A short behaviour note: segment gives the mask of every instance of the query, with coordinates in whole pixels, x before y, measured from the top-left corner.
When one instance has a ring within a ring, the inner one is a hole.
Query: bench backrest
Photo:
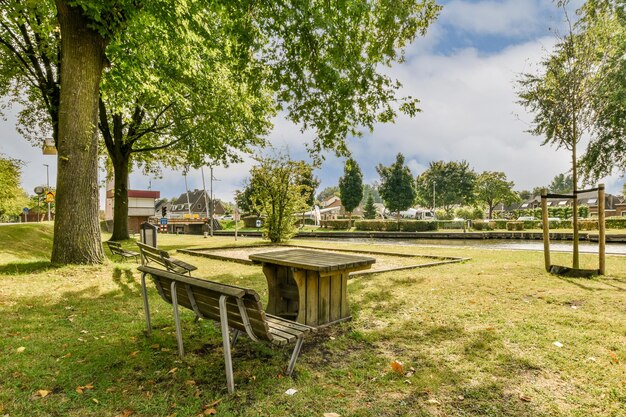
[[[149,245],[145,244],[141,242],[136,242],[140,250],[142,265],[147,266],[150,262],[155,263],[165,268],[168,267],[163,259],[165,252]]]
[[[110,241],[108,241],[106,242],[109,248],[112,253],[117,253],[122,251],[123,250],[121,244],[118,242]]]
[[[178,304],[198,313],[204,318],[220,322],[219,298],[223,295],[227,296],[226,301],[228,323],[229,327],[245,332],[253,339],[272,341],[273,337],[270,332],[265,313],[262,308],[259,295],[253,290],[178,274],[143,265],[138,268],[141,272],[150,274],[161,297],[168,303],[172,304],[172,295],[171,288],[172,282],[176,282],[176,291]]]

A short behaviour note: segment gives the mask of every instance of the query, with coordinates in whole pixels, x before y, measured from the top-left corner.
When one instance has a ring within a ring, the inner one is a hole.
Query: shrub
[[[520,221],[510,221],[506,223],[506,229],[510,231],[522,231],[524,228],[524,222]]]
[[[320,225],[324,228],[326,228],[338,230],[345,230],[350,229],[351,225],[349,224],[351,223],[349,219],[338,219],[334,220],[322,220]]]
[[[465,221],[461,220],[462,221],[442,220],[438,220],[437,222],[439,230],[440,229],[463,229],[464,227]]]
[[[565,229],[572,228],[572,222],[569,220],[553,220],[549,221],[549,228],[552,229]]]
[[[522,221],[523,225],[523,229],[531,229],[542,228],[542,222],[539,220],[524,220],[526,221]]]
[[[476,221],[472,223],[472,227],[474,230],[481,231],[486,230],[484,231],[494,230],[495,226],[495,222],[492,221],[488,222]]]
[[[398,231],[398,225],[400,231],[408,232],[431,231],[437,230],[437,222],[433,221],[419,220],[400,220],[399,224],[396,220],[359,220],[354,223],[357,230],[362,231]]]
[[[612,216],[614,217],[609,217],[605,219],[605,224],[607,228],[614,229],[622,229],[626,228],[626,216],[618,217],[620,216]]]
[[[497,219],[493,221],[495,229],[501,229],[503,230],[507,229],[507,223],[511,220],[503,219]]]
[[[592,219],[594,220],[579,220],[578,222],[579,230],[587,231],[594,230],[598,230],[598,223],[597,219]]]

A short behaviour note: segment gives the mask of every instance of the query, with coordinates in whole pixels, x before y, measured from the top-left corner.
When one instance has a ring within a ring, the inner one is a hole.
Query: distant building
[[[605,214],[607,217],[612,216],[619,216],[626,215],[626,204],[617,196],[607,193],[605,195]],[[592,217],[597,217],[598,211],[598,191],[588,191],[590,192],[579,193],[577,201],[578,206],[589,206],[589,215]],[[547,207],[571,207],[573,204],[573,199],[567,198],[549,198],[547,202]],[[522,203],[519,207],[519,209],[530,209],[541,208],[541,196],[535,196],[535,197]]]
[[[142,222],[147,222],[149,218],[154,216],[155,200],[160,197],[160,191],[144,190],[128,190],[128,225],[129,233],[139,233],[139,227]],[[114,193],[112,180],[107,185],[105,212],[105,220],[109,221],[113,219],[114,207]]]
[[[327,220],[336,219],[341,216],[347,216],[348,213],[345,208],[342,204],[340,197],[336,196],[332,196],[325,200],[322,204],[319,210],[321,214],[322,220]],[[363,217],[363,210],[361,206],[359,206],[353,210],[352,215],[354,217]]]
[[[209,211],[206,205],[208,201],[210,206],[210,198],[208,194],[202,190],[195,189],[194,191],[184,192],[168,207],[168,218],[185,218],[191,216],[193,218],[207,218],[207,214]],[[225,208],[220,200],[214,199],[214,217],[225,215]]]

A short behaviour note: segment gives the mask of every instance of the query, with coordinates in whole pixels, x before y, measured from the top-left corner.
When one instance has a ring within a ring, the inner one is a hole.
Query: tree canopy
[[[307,4],[265,2],[253,4],[235,3],[228,6],[192,0],[144,2],[140,8],[135,0],[55,0],[57,20],[50,20],[40,28],[50,38],[61,39],[60,67],[52,70],[60,81],[57,121],[49,118],[59,151],[57,218],[52,259],[59,263],[90,263],[102,261],[102,252],[97,225],[97,138],[96,130],[102,74],[106,75],[102,85],[115,82],[106,79],[111,68],[142,63],[139,51],[125,48],[117,40],[139,36],[143,46],[153,41],[154,51],[161,50],[163,60],[174,59],[172,50],[203,42],[214,47],[212,53],[201,55],[201,60],[217,63],[211,75],[197,67],[198,61],[186,68],[187,78],[222,76],[219,53],[223,52],[231,58],[234,79],[253,89],[267,88],[275,100],[273,106],[255,105],[246,110],[261,120],[279,109],[291,120],[317,133],[310,150],[332,149],[341,154],[347,153],[345,138],[349,135],[359,135],[362,127],[370,129],[377,123],[393,120],[397,108],[411,116],[418,111],[417,100],[411,97],[395,97],[400,85],[380,69],[402,59],[404,47],[418,35],[423,35],[440,10],[433,0],[398,2],[355,0],[338,3],[323,2]],[[36,22],[39,11],[33,4],[51,7],[51,1],[22,3],[15,0],[6,0],[2,18],[13,19],[18,25],[26,19]],[[17,86],[15,91],[24,91],[24,77],[13,68],[2,77],[3,93],[7,92],[7,80]],[[141,87],[154,81],[149,74],[138,71],[133,74],[134,83],[119,83],[133,93],[135,84]],[[136,115],[134,103],[125,94],[118,107],[112,106],[112,116],[125,104],[133,110],[121,115],[130,121]],[[185,32],[184,41],[172,47],[170,33]],[[159,22],[152,38],[145,38],[150,24]],[[39,98],[42,89],[33,88],[32,97]],[[49,112],[56,104],[39,107]],[[120,48],[120,59],[116,60],[115,48]],[[68,186],[76,175],[82,179]],[[179,135],[187,130],[176,130]]]
[[[432,207],[434,202],[435,205],[443,208],[448,215],[452,214],[452,211],[455,205],[470,205],[474,200],[474,189],[477,176],[466,161],[452,161],[448,162],[440,161],[434,161],[429,164],[429,168],[416,178],[416,184],[417,196],[419,203],[427,207]]]
[[[381,179],[379,187],[379,192],[385,204],[386,209],[395,213],[398,219],[400,218],[400,211],[408,209],[415,203],[416,193],[413,176],[409,168],[404,165],[405,158],[401,153],[397,153],[396,160],[391,166],[386,167],[381,164],[376,168]]]
[[[15,159],[8,158],[0,154],[0,184],[3,184],[0,188],[0,219],[8,220],[9,217],[19,215],[28,202],[27,196],[24,190],[20,187],[22,162]]]
[[[354,159],[350,158],[346,160],[344,167],[344,175],[339,180],[339,186],[341,202],[345,209],[351,216],[353,211],[358,207],[363,197],[363,190],[362,173],[360,167]]]
[[[505,172],[497,172],[485,171],[478,175],[476,179],[475,188],[476,201],[487,204],[488,210],[488,219],[492,218],[494,207],[501,203],[510,204],[521,200],[517,193],[513,191],[514,184],[512,181],[508,181]]]

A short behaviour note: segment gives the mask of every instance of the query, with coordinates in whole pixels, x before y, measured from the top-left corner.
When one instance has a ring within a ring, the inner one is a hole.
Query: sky
[[[555,42],[555,35],[564,25],[562,12],[547,0],[439,0],[444,9],[425,37],[419,37],[406,50],[406,61],[384,70],[404,85],[397,95],[419,97],[422,112],[411,118],[400,114],[394,124],[378,124],[373,132],[365,131],[362,138],[348,138],[349,148],[363,171],[364,182],[371,183],[379,180],[375,167],[379,164],[390,165],[398,152],[404,153],[407,164],[415,176],[423,172],[433,160],[455,161],[466,160],[475,171],[504,171],[518,191],[548,185],[555,176],[570,170],[570,153],[566,150],[541,145],[543,139],[527,133],[532,116],[516,103],[514,84],[520,73],[535,71],[541,58],[547,54]],[[31,194],[34,187],[46,182],[45,163],[49,165],[50,185],[56,184],[56,157],[42,155],[40,147],[33,147],[16,132],[14,114],[8,113],[5,120],[0,120],[0,153],[26,161],[22,185]],[[277,149],[287,149],[293,159],[309,159],[304,145],[315,137],[313,132],[301,132],[300,128],[279,115],[274,120],[274,129],[269,136],[269,142]],[[235,190],[242,189],[254,161],[246,157],[243,163],[214,168],[214,195],[221,200],[233,202]],[[184,179],[180,172],[164,170],[161,178],[148,177],[139,172],[131,173],[130,184],[132,189],[150,189],[160,191],[162,197],[177,197],[185,191]],[[325,152],[325,161],[314,173],[322,181],[317,193],[326,187],[336,185],[343,172],[344,159]],[[621,172],[603,180],[609,193],[621,193],[625,180]],[[189,172],[187,179],[190,190],[203,188],[201,171]],[[572,2],[573,9],[581,4],[581,0]],[[208,167],[204,173],[209,189]]]

